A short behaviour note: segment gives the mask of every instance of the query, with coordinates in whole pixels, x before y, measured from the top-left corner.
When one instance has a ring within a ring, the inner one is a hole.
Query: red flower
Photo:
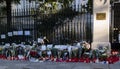
[[[111,56],[107,59],[110,64],[112,64],[119,61],[119,57],[117,56]]]
[[[35,51],[30,51],[30,55],[32,56],[36,56],[37,54],[37,52]]]
[[[84,58],[80,58],[79,60],[80,62],[84,62],[86,60]]]
[[[85,61],[86,63],[90,63],[90,59],[88,58],[86,58]]]
[[[6,59],[6,56],[2,55],[0,55],[0,59]]]
[[[66,62],[79,62],[79,59],[77,58],[70,58],[72,59],[67,59]]]

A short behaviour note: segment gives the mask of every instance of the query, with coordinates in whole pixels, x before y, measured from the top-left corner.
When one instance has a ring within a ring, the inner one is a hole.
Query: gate
[[[112,18],[111,21],[112,19],[111,24],[112,22],[111,27],[111,40],[112,48],[117,49],[117,50],[120,49],[120,22],[119,24],[120,20],[120,12],[119,14],[120,10],[119,7],[120,9],[120,3],[118,2],[119,3],[114,3],[112,6],[112,10],[111,8],[112,12],[111,11],[112,15],[111,13]]]
[[[2,42],[15,42],[19,43],[20,42],[24,42],[37,41],[37,39],[45,36],[49,39],[50,43],[60,44],[64,44],[73,43],[77,41],[83,41],[92,42],[92,26],[93,22],[92,17],[92,10],[91,6],[88,5],[87,8],[84,4],[84,6],[80,5],[73,5],[70,7],[66,7],[68,8],[63,9],[56,13],[50,13],[51,12],[53,12],[53,10],[49,11],[50,12],[48,13],[42,13],[39,8],[30,8],[18,9],[12,10],[12,19],[11,30],[12,31],[8,32],[6,27],[7,25],[6,20],[6,16],[1,15],[0,18],[0,25],[2,29],[0,29],[1,41]],[[6,40],[9,38],[11,40]],[[49,8],[52,9],[54,8]]]
[[[71,9],[73,8],[68,8],[64,9],[61,11],[55,14],[40,14],[40,16],[36,16],[40,18],[38,19],[37,20],[37,27],[38,33],[37,37],[43,36],[47,36],[47,37],[50,41],[51,42],[55,43],[60,44],[72,43],[76,41],[87,41],[91,42],[92,38],[91,40],[92,36],[91,35],[92,22],[91,18],[92,19],[91,11],[88,11],[89,7],[88,10],[86,6],[85,8],[84,6],[80,8]],[[75,4],[73,7],[76,6]]]

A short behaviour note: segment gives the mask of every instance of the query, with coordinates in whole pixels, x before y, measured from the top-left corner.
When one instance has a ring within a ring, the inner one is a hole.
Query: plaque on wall
[[[106,20],[106,13],[96,13],[96,20]]]

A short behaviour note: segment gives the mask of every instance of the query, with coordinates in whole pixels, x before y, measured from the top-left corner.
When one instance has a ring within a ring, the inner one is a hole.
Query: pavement
[[[69,62],[37,62],[23,61],[16,61],[4,60],[0,60],[0,69],[120,69],[120,62],[118,62],[114,64],[108,64],[94,63],[82,63],[78,62],[80,63],[71,62],[67,63]]]

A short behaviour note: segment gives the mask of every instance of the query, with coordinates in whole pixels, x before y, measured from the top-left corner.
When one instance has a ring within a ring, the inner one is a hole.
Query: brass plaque
[[[106,13],[97,13],[96,16],[96,20],[106,20]]]

